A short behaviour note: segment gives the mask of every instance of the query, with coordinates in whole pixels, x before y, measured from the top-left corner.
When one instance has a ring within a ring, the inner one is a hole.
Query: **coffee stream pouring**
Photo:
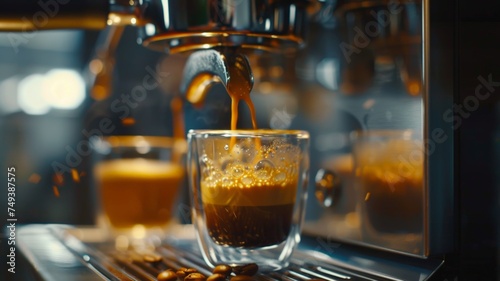
[[[242,76],[247,82],[245,86],[251,89],[253,85],[253,77],[248,59],[243,55],[225,51],[220,52],[215,50],[205,50],[196,52],[190,56],[186,64],[181,85],[181,92],[186,93],[186,99],[196,106],[201,106],[205,98],[210,87],[215,83],[222,83],[226,88],[229,87],[230,81],[232,76],[230,72],[234,72],[234,76]]]
[[[205,50],[194,53],[190,56],[186,64],[183,77],[181,84],[181,92],[185,94],[188,101],[196,106],[202,106],[211,86],[216,83],[222,83],[225,87],[232,101],[232,116],[231,129],[236,129],[238,106],[239,101],[243,100],[249,107],[254,128],[257,128],[256,123],[255,110],[252,102],[250,98],[250,92],[253,86],[253,77],[249,62],[246,56],[235,51],[226,49],[221,51],[213,50]]]

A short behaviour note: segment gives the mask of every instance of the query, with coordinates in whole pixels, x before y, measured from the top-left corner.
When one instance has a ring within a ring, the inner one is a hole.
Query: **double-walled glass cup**
[[[422,134],[411,130],[374,130],[353,133],[355,172],[355,181],[359,189],[361,213],[362,236],[364,241],[377,246],[418,254],[423,251],[422,246],[424,223],[424,150]]]
[[[185,168],[183,158],[186,148],[186,141],[166,137],[146,136],[111,136],[103,138],[96,138],[92,140],[94,151],[93,175],[96,187],[96,194],[98,203],[98,225],[112,237],[125,246],[131,243],[141,244],[148,243],[159,243],[168,227],[175,219],[175,208],[181,184],[185,177]]]
[[[188,175],[192,200],[193,221],[203,256],[208,265],[213,266],[220,264],[238,265],[252,263],[256,263],[262,271],[275,270],[287,266],[290,256],[300,240],[301,227],[304,216],[309,164],[309,136],[307,132],[300,131],[250,130],[217,131],[211,130],[191,130],[188,135]]]

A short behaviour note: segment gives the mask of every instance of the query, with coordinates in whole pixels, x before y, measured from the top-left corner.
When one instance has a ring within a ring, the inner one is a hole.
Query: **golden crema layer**
[[[205,204],[227,205],[238,206],[267,206],[291,204],[295,202],[297,186],[297,178],[291,179],[285,183],[278,184],[274,183],[263,183],[250,186],[236,184],[232,186],[212,185],[202,181],[201,184],[202,199]]]
[[[103,213],[111,225],[117,228],[126,228],[131,227],[137,224],[141,224],[147,227],[164,226],[172,219],[172,210],[178,194],[179,186],[183,178],[183,169],[180,165],[152,160],[138,159],[121,159],[119,160],[113,160],[101,163],[96,168],[96,179],[100,188],[99,191]]]
[[[128,178],[138,179],[159,178],[180,178],[183,176],[184,170],[182,166],[174,163],[162,162],[157,160],[139,159],[119,159],[115,160],[111,160],[100,163],[95,167],[94,172],[96,173],[96,177],[102,180],[104,179],[117,178],[125,179]]]

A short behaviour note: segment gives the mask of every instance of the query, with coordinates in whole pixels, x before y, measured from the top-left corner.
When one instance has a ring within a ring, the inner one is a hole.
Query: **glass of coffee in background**
[[[354,164],[355,168],[354,179],[360,195],[359,201],[360,203],[362,234],[363,241],[381,247],[388,247],[407,252],[420,253],[424,250],[420,248],[422,244],[424,223],[424,200],[425,196],[424,181],[424,150],[422,134],[413,130],[369,130],[371,131],[356,132],[352,134]]]
[[[188,135],[189,150],[188,157],[188,175],[192,199],[193,220],[197,233],[198,239],[205,261],[212,266],[223,263],[232,265],[256,263],[261,270],[276,270],[287,265],[290,255],[300,240],[301,225],[304,215],[309,162],[309,135],[305,131],[243,130],[214,131],[206,130],[191,130]]]
[[[136,245],[159,244],[166,233],[167,227],[176,219],[174,214],[180,188],[185,177],[184,158],[186,147],[185,140],[165,137],[145,136],[111,136],[103,138],[97,138],[92,140],[95,153],[93,172],[96,188],[96,193],[99,208],[98,215],[98,224],[109,234],[116,239],[117,247],[126,247],[134,242]]]

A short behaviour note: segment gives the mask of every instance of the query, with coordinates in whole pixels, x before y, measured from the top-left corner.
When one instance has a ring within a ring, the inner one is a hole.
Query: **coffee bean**
[[[235,266],[233,269],[234,273],[237,275],[241,275],[252,276],[256,274],[258,270],[258,265],[254,263],[250,263],[252,264],[249,264],[241,266]]]
[[[159,281],[175,281],[177,280],[177,276],[175,272],[169,269],[169,270],[162,271],[162,272],[158,274],[157,279]]]
[[[206,278],[203,274],[199,273],[192,273],[188,275],[184,278],[184,281],[205,281],[206,279]]]
[[[148,254],[143,256],[143,261],[155,265],[159,264],[162,260],[161,256],[155,255],[150,255]]]
[[[182,268],[176,271],[176,273],[177,277],[181,280],[185,280],[184,279],[187,275],[185,271],[186,270],[188,269]],[[185,270],[182,270],[183,269]]]
[[[217,265],[213,270],[213,273],[216,274],[221,274],[227,277],[228,276],[232,273],[232,267],[228,265],[224,264],[219,264],[221,265]]]
[[[226,279],[226,275],[221,274],[217,273],[214,274],[209,276],[206,281],[225,281]]]
[[[255,281],[256,279],[254,277],[245,275],[236,275],[238,276],[234,276],[229,280],[234,281]]]
[[[187,274],[196,273],[198,272],[197,269],[193,268],[189,268],[183,271]]]

